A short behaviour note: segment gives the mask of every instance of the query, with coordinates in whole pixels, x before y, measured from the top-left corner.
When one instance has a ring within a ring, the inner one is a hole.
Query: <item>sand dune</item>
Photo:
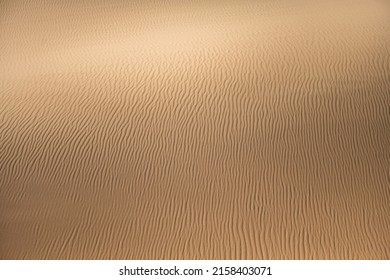
[[[0,259],[390,259],[390,2],[381,0],[177,1],[0,1]]]

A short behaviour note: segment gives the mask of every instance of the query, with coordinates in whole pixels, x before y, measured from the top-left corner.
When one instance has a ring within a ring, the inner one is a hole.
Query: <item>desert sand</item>
[[[385,0],[165,1],[90,1],[1,0],[0,5],[0,259],[390,259],[390,2]]]

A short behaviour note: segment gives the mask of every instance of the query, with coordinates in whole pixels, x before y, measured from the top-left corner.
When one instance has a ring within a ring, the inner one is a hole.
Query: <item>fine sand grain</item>
[[[144,1],[98,1],[0,0],[0,259],[390,259],[390,2],[383,0],[330,0]]]

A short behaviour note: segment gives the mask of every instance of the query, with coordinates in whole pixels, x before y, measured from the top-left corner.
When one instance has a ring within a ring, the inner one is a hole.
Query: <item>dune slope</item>
[[[390,259],[390,2],[381,0],[171,1],[88,1],[2,0],[0,4],[0,259]]]

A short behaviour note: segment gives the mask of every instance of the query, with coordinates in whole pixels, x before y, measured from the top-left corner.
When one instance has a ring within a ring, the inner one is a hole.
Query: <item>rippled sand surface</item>
[[[0,258],[5,259],[390,259],[390,2],[385,0],[165,1],[90,1],[1,0],[0,5]]]

